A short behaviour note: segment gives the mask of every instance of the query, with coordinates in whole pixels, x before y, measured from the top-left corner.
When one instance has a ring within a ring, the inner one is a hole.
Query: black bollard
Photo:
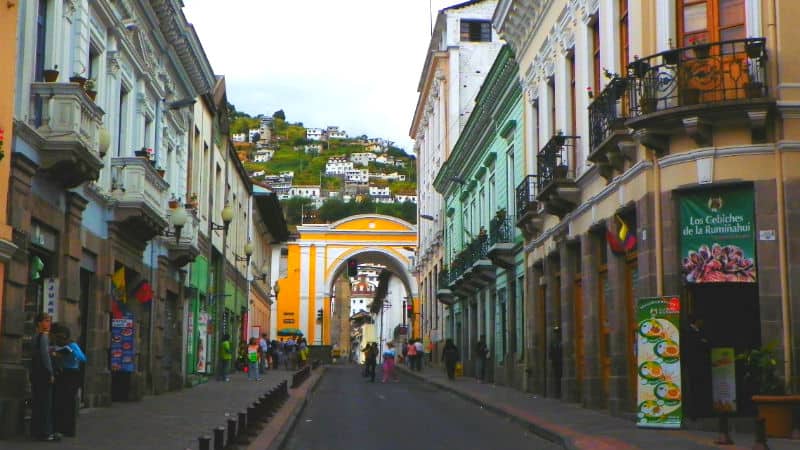
[[[800,440],[800,405],[792,407],[793,421],[793,425],[791,434],[789,439],[796,440]]]
[[[255,406],[247,406],[247,434],[252,437],[257,436],[260,430],[257,414]]]
[[[766,431],[766,422],[764,418],[759,417],[756,418],[755,437],[755,441],[753,445],[752,450],[768,450],[769,448],[767,444]]]
[[[199,450],[211,450],[210,446],[211,444],[211,437],[207,436],[201,436],[198,438],[199,442]]]
[[[218,427],[213,430],[214,438],[214,450],[224,450],[225,441],[224,441],[225,427]]]
[[[720,414],[718,417],[718,428],[719,436],[715,443],[715,444],[720,445],[733,445],[734,443],[729,433],[729,429],[728,416],[725,414]]]
[[[231,448],[235,443],[235,439],[237,435],[237,420],[229,418],[227,421],[227,445]]]
[[[237,430],[239,435],[241,436],[245,434],[245,432],[247,424],[247,417],[246,412],[240,412],[237,414],[238,418],[238,428]]]

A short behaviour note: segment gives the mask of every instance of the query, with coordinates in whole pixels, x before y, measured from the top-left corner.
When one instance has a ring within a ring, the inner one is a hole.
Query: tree
[[[273,113],[273,119],[280,119],[285,121],[286,119],[286,117],[284,111],[281,109]]]
[[[314,209],[310,206],[312,202],[311,199],[302,197],[294,197],[281,201],[284,211],[286,219],[289,224],[302,224],[302,216],[306,209]]]
[[[350,205],[339,199],[330,199],[325,201],[319,210],[319,217],[322,222],[330,223],[352,215]]]

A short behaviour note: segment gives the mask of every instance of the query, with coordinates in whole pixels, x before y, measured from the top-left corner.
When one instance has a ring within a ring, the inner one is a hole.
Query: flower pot
[[[761,98],[763,95],[763,83],[759,82],[750,82],[745,85],[748,98]]]
[[[680,54],[678,50],[669,50],[662,53],[664,64],[671,65],[677,65],[679,61]]]
[[[86,90],[86,92],[89,98],[93,101],[95,101],[97,93],[97,91],[91,90]]]
[[[764,47],[764,41],[754,41],[746,43],[745,48],[748,57],[753,59],[761,57],[763,53]]]
[[[48,70],[44,70],[43,73],[44,80],[47,82],[53,82],[57,81],[59,73],[59,71],[57,70],[50,69]]]
[[[646,73],[650,68],[650,64],[648,62],[640,60],[634,60],[629,66],[632,70],[634,74],[637,78],[643,78]]]
[[[156,169],[157,172],[161,178],[164,178],[165,172],[165,170],[163,169]]]
[[[78,76],[73,76],[68,79],[72,83],[76,83],[83,87],[85,83],[88,80],[84,77]]]
[[[693,51],[696,58],[699,59],[707,58],[709,56],[710,50],[710,46],[707,44],[700,44],[693,47]]]
[[[140,157],[149,158],[149,156],[146,150],[135,150],[134,153],[136,157]]]
[[[793,408],[800,408],[800,395],[754,395],[752,398],[753,402],[757,405],[759,418],[765,418],[766,435],[770,437],[785,438],[791,437],[792,431]]]
[[[197,205],[198,205],[197,201],[191,201],[187,203],[183,206],[187,209],[193,210],[197,209]]]
[[[178,208],[179,204],[180,203],[176,200],[169,200],[168,203],[168,205],[170,209],[174,209]]]

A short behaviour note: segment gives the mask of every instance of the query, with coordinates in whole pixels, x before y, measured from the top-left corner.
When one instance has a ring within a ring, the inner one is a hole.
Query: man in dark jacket
[[[450,380],[455,380],[455,368],[457,363],[460,359],[458,349],[453,343],[452,339],[447,339],[442,353],[442,360],[445,364],[447,375]]]
[[[53,384],[56,379],[50,354],[50,348],[49,335],[52,317],[46,313],[38,313],[35,322],[37,333],[33,340],[32,345],[30,379],[32,392],[32,408],[31,433],[34,438],[49,441],[60,440],[60,434],[53,432]]]

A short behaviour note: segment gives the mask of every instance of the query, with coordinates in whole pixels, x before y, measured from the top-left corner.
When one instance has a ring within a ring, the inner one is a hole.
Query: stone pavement
[[[43,442],[22,438],[14,440],[0,440],[0,450],[40,450],[50,448],[62,450],[131,450],[154,449],[175,450],[198,449],[198,436],[205,435],[211,436],[214,428],[226,425],[228,413],[233,418],[259,397],[284,380],[291,382],[292,371],[269,370],[259,382],[247,380],[246,375],[240,372],[231,375],[231,382],[212,381],[179,391],[146,397],[140,402],[116,402],[106,408],[94,408],[82,410],[78,420],[77,437],[65,437],[59,442]]]
[[[719,433],[688,430],[666,430],[638,428],[632,421],[558,400],[540,397],[508,387],[478,383],[472,377],[459,377],[454,381],[448,380],[443,370],[433,367],[427,367],[421,372],[412,372],[402,365],[397,366],[402,373],[417,377],[437,386],[452,392],[519,423],[535,433],[552,441],[561,443],[565,448],[573,450],[607,450],[662,449],[671,450],[712,449],[749,450],[753,448],[754,437],[752,433],[730,433],[735,444],[726,446],[714,445]],[[769,438],[767,444],[770,450],[800,449],[800,441]]]

